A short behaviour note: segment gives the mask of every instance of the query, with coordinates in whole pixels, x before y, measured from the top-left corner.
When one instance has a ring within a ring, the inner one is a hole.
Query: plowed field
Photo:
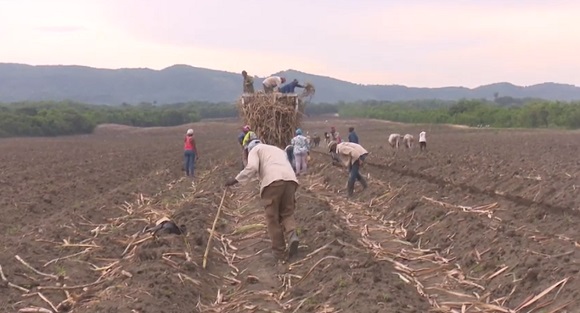
[[[300,178],[296,215],[300,230],[300,257],[281,269],[272,262],[256,183],[225,189],[222,184],[240,170],[240,153],[236,141],[238,124],[226,121],[193,124],[201,156],[197,164],[195,184],[181,173],[183,127],[142,129],[110,125],[101,125],[93,135],[52,138],[0,139],[0,189],[1,227],[0,265],[4,276],[0,285],[0,312],[14,312],[37,307],[51,312],[430,312],[580,312],[580,231],[580,177],[579,145],[580,132],[472,129],[444,126],[427,126],[428,152],[393,150],[385,143],[390,132],[418,134],[422,126],[363,120],[308,120],[303,129],[320,134],[334,125],[345,138],[347,126],[355,126],[362,145],[371,153],[362,172],[369,180],[369,189],[362,191],[358,184],[353,199],[345,199],[346,170],[332,165],[324,144],[313,152],[308,175]],[[187,227],[187,236],[164,235],[155,240],[139,232],[165,215]],[[202,265],[211,227],[221,203],[221,210],[205,270]]]

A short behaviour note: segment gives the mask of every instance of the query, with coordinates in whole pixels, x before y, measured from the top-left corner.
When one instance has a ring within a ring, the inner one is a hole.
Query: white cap
[[[194,133],[193,129],[188,129],[187,131],[187,135],[192,135]]]
[[[261,143],[261,141],[259,140],[254,140],[250,142],[247,147],[249,153],[256,145],[257,145]]]

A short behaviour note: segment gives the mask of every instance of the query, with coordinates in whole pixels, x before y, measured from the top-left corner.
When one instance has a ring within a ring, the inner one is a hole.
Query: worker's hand
[[[238,181],[234,178],[230,178],[232,179],[227,180],[225,184],[226,187],[232,186],[238,183]]]

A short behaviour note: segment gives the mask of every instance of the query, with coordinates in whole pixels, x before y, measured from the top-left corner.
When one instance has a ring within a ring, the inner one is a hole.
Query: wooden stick
[[[47,297],[42,294],[43,293],[37,292],[37,295],[45,302],[50,305],[54,312],[58,312],[58,310],[51,301],[46,298]]]
[[[31,270],[37,274],[55,279],[56,280],[60,279],[59,278],[58,276],[51,274],[44,273],[37,270],[26,262],[18,255],[15,256],[15,257],[18,261]]]
[[[206,268],[207,260],[208,255],[212,238],[214,233],[215,227],[220,214],[223,203],[226,195],[227,189],[228,188],[225,188],[222,196],[221,201],[212,226],[208,240],[208,241],[205,252],[203,258],[203,262],[202,266],[204,270]]]
[[[80,289],[88,287],[90,287],[103,283],[108,280],[97,280],[96,282],[81,285],[71,286],[39,286],[38,285],[37,290],[67,290]]]
[[[6,275],[5,277],[1,264],[0,266],[0,278],[3,279],[1,280],[6,282],[7,280]]]
[[[54,312],[50,310],[45,308],[37,307],[31,307],[27,308],[23,308],[18,310],[18,312],[25,313],[52,313]]]

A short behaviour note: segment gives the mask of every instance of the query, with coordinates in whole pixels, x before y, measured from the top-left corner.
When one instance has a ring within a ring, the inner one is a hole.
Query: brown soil
[[[580,221],[578,189],[580,185],[577,134],[552,131],[503,131],[427,126],[428,153],[401,150],[395,155],[386,142],[389,132],[412,133],[417,138],[421,127],[370,121],[309,120],[304,129],[321,133],[334,124],[346,139],[346,126],[355,125],[362,144],[372,153],[362,173],[370,175],[370,187],[349,201],[344,198],[346,172],[331,165],[323,147],[317,149],[310,165],[310,175],[301,178],[296,216],[300,227],[301,244],[299,257],[283,269],[273,264],[255,183],[232,188],[224,193],[223,182],[240,171],[239,152],[235,142],[238,125],[227,121],[194,124],[201,154],[195,185],[182,175],[181,137],[186,127],[144,129],[104,125],[93,135],[43,139],[0,139],[0,206],[2,210],[0,264],[8,282],[30,290],[28,295],[5,282],[0,284],[0,311],[14,312],[26,307],[51,307],[35,292],[39,292],[55,306],[69,298],[58,309],[79,312],[424,312],[438,306],[441,312],[484,312],[501,312],[507,308],[515,310],[552,285],[567,280],[520,310],[525,313],[539,306],[534,312],[576,312],[580,286],[578,279],[580,248],[577,226]],[[168,235],[142,241],[135,234],[164,215],[188,227],[187,237]],[[226,194],[206,268],[202,268],[203,256],[213,221],[223,195]],[[16,255],[43,274],[36,273],[17,260]]]

